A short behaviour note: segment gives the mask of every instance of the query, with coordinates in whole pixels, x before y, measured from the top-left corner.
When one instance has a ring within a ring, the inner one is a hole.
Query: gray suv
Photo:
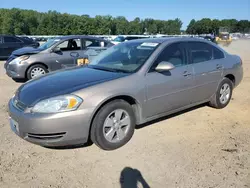
[[[51,39],[47,42],[37,48],[29,47],[22,48],[13,52],[5,64],[6,74],[14,79],[31,79],[49,72],[57,70],[68,67],[76,66],[77,62],[76,60],[85,58],[89,60],[93,57],[97,55],[102,51],[113,45],[109,42],[100,38],[93,37],[89,36],[66,36],[62,37],[58,37]]]

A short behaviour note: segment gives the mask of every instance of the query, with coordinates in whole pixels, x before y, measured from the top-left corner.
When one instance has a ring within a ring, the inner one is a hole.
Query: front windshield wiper
[[[87,66],[90,68],[91,68],[99,70],[107,71],[111,72],[124,73],[131,73],[131,72],[126,70],[116,69],[104,67],[89,65]]]

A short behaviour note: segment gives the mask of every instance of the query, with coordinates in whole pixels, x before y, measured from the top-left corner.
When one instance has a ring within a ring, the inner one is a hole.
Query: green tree
[[[250,21],[246,20],[240,20],[237,24],[237,29],[239,32],[246,33],[250,32],[250,28],[249,30],[250,26],[249,28],[250,23],[249,25]]]
[[[129,22],[129,29],[128,34],[136,35],[143,34],[143,29],[142,24],[140,18],[136,17],[133,21]]]
[[[196,27],[196,23],[195,19],[192,19],[187,27],[186,33],[187,32],[189,34],[196,34],[196,30],[195,25]]]
[[[114,21],[116,25],[116,34],[121,35],[121,34],[125,34],[125,35],[129,33],[129,29],[128,27],[129,23],[125,17],[121,16],[117,17],[114,19]]]

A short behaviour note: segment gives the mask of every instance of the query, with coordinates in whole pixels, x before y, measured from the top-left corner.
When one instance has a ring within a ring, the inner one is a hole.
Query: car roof
[[[59,39],[68,40],[74,38],[84,38],[96,40],[105,41],[107,40],[97,37],[96,37],[85,35],[68,35],[66,36],[61,36],[55,37],[55,39]]]
[[[188,41],[192,41],[207,42],[206,40],[194,37],[161,37],[157,38],[150,38],[140,39],[128,41],[126,42],[128,43],[139,42],[137,41],[148,43],[158,43],[173,42]]]

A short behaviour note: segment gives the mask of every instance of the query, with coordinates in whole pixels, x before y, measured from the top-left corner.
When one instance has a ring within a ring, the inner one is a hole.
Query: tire
[[[130,104],[123,100],[114,100],[101,108],[96,115],[93,121],[90,134],[92,142],[96,144],[99,147],[104,150],[114,150],[126,144],[132,137],[134,133],[135,125],[135,115],[132,108]],[[119,119],[120,119],[116,117],[121,117],[121,125],[119,125]],[[118,122],[114,123],[115,119],[117,118]],[[112,127],[107,125],[112,124]],[[127,127],[123,125],[128,124]],[[125,123],[125,119],[127,123]],[[119,137],[121,138],[123,139],[119,139]],[[124,133],[124,135],[123,134],[119,133]],[[109,136],[104,136],[107,135]],[[122,138],[123,135],[124,137]]]
[[[233,84],[231,80],[227,78],[223,78],[223,79],[219,85],[216,92],[213,96],[210,102],[209,103],[210,106],[218,109],[221,109],[227,106],[229,103],[231,99],[233,90]],[[227,91],[231,92],[228,94],[228,92],[222,92],[223,88],[225,88],[227,87],[230,89]],[[225,95],[224,102],[220,99],[221,97],[221,92],[225,94],[224,97]]]
[[[42,72],[44,73],[40,75],[42,75],[48,73],[49,72],[45,66],[40,64],[35,64],[37,65],[33,65],[28,69],[27,74],[27,79],[29,80],[35,78],[33,75],[34,72],[32,71],[35,71],[37,68],[37,70],[41,70],[41,74]]]

